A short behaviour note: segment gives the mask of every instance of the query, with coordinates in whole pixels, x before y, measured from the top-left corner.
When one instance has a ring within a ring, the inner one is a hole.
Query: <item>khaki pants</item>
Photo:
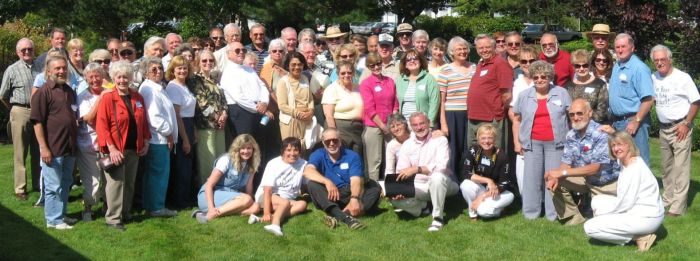
[[[28,152],[30,152],[31,158],[31,173],[33,188],[35,190],[39,190],[40,168],[39,160],[40,160],[38,145],[34,133],[33,126],[30,121],[30,109],[17,106],[13,106],[10,112],[10,124],[14,156],[13,155],[14,167],[14,193],[27,193],[27,181],[25,164]]]
[[[139,158],[134,150],[126,150],[123,152],[124,158],[121,165],[108,172],[104,172],[105,180],[105,199],[108,207],[105,216],[106,223],[113,224],[122,223],[124,217],[126,217],[130,211],[133,199],[134,189],[134,185],[138,166]]]
[[[669,208],[668,212],[676,214],[685,214],[687,206],[687,197],[690,181],[692,128],[688,133],[686,138],[681,141],[677,140],[676,132],[673,127],[660,129],[659,133],[662,158],[661,164],[662,174],[662,181],[664,189],[662,197],[664,206]]]
[[[384,148],[388,140],[384,138],[386,137],[380,128],[374,127],[365,127],[364,131],[362,135],[362,139],[364,143],[364,149],[366,168],[367,178],[377,181],[379,180],[381,172],[381,165],[384,158],[383,155]]]
[[[553,203],[560,221],[572,217],[571,220],[582,220],[584,219],[578,209],[576,204],[571,196],[571,192],[587,193],[590,192],[594,196],[600,195],[602,194],[614,196],[616,195],[617,181],[601,186],[595,186],[587,183],[584,177],[568,177],[559,181],[559,188],[553,191]],[[578,218],[574,217],[578,215]]]

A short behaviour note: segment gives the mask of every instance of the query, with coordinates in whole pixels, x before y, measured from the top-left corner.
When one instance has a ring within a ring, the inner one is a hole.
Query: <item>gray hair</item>
[[[32,47],[33,49],[34,45],[34,44],[32,40],[28,38],[24,37],[26,38],[22,38],[17,41],[16,46],[16,50],[19,51],[20,49],[20,44],[24,42],[28,42]]]
[[[408,124],[406,118],[404,117],[402,113],[398,112],[393,114],[392,114],[387,117],[387,126],[391,126],[392,124],[396,123],[404,125],[404,127],[408,128]]]
[[[304,48],[308,46],[309,46],[315,49],[314,43],[313,42],[309,42],[305,41],[303,42],[299,42],[297,49],[298,52],[303,52]]]
[[[474,45],[476,45],[477,42],[483,39],[487,39],[492,43],[490,44],[494,47],[496,46],[496,42],[494,38],[491,35],[487,34],[479,34],[475,37],[474,41]]]
[[[152,36],[148,38],[144,44],[144,51],[150,49],[151,45],[155,44],[156,43],[160,43],[163,48],[164,48],[167,46],[165,42],[165,39],[157,36]]]
[[[108,50],[104,49],[96,49],[92,51],[89,56],[88,61],[92,62],[93,61],[96,59],[100,58],[107,59],[111,59],[111,54]]]
[[[555,34],[547,32],[542,35],[540,39],[546,37],[544,36],[551,37],[555,40],[553,41],[558,44],[559,43],[558,40],[557,36]]]
[[[83,71],[83,75],[87,76],[90,73],[98,73],[103,77],[107,76],[106,75],[106,72],[100,64],[92,62],[87,65],[86,65]]]
[[[453,50],[456,46],[457,45],[465,45],[467,49],[467,51],[470,51],[470,45],[468,41],[459,36],[452,37],[448,44],[447,49],[447,54],[452,58]]]
[[[505,35],[506,39],[507,37],[516,36],[521,36],[521,33],[517,31],[509,31],[511,32],[507,32]]]
[[[315,31],[313,29],[309,28],[303,28],[298,34],[298,38],[300,42],[303,37],[303,36],[308,35],[312,37],[313,41],[317,40],[316,39]]]
[[[555,76],[553,65],[550,64],[544,61],[535,61],[530,65],[529,70],[529,77],[532,78],[536,75],[541,74],[543,74],[547,76],[549,80],[554,81],[554,74]]]
[[[672,59],[672,52],[667,46],[660,44],[658,44],[651,49],[650,53],[650,57],[653,61],[653,54],[656,52],[661,51],[665,51],[668,59]]]
[[[280,33],[282,35],[286,34],[290,34],[293,33],[296,37],[297,33],[296,30],[294,28],[290,27],[286,27],[282,29]]]
[[[130,62],[124,61],[118,61],[110,65],[110,70],[109,74],[112,79],[116,79],[118,75],[123,75],[127,76],[130,80],[133,79],[133,67]]]
[[[231,34],[229,33],[235,30],[236,30],[240,33],[241,31],[239,27],[235,24],[233,23],[227,23],[223,29],[223,31],[225,36]]]
[[[146,76],[148,72],[148,68],[153,64],[162,65],[162,59],[157,57],[149,56],[148,57],[144,57],[140,63],[139,64],[139,71],[142,75]]]
[[[419,38],[424,38],[428,41],[430,41],[429,34],[424,30],[420,29],[415,31],[412,33],[412,41],[414,41]]]
[[[632,46],[636,45],[635,44],[634,40],[631,35],[630,35],[626,33],[619,33],[615,38],[614,42],[616,42],[621,39],[627,39],[629,44]]]
[[[194,56],[195,53],[193,48],[192,48],[191,44],[187,43],[183,43],[175,49],[175,55],[180,55],[184,52],[188,51]]]
[[[279,38],[276,38],[271,41],[268,46],[268,52],[270,52],[276,47],[278,47],[282,49],[284,55],[286,52],[286,43],[283,39]]]
[[[425,112],[421,111],[417,111],[412,113],[411,113],[409,117],[409,122],[412,119],[416,117],[422,116],[426,118],[429,124],[431,121],[430,119]]]
[[[585,107],[586,111],[591,111],[592,109],[592,107],[589,101],[585,98],[580,97],[575,99],[571,102],[572,106],[574,103],[581,102],[584,104],[584,109]],[[568,108],[571,109],[571,106]]]
[[[166,40],[166,42],[168,42],[168,38],[174,37],[173,36],[178,38],[181,42],[183,41],[181,36],[179,34],[175,33],[168,33],[165,38]]]
[[[258,29],[259,28],[263,29],[263,32],[267,30],[266,29],[265,26],[259,23],[255,24],[250,27],[250,29],[251,33],[254,29]]]

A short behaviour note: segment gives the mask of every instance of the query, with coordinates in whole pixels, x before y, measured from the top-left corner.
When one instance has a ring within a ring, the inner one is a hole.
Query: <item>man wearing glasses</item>
[[[404,52],[412,48],[413,48],[412,42],[413,28],[410,24],[406,23],[402,23],[397,26],[397,30],[396,35],[399,41],[399,46],[394,51],[392,58],[395,60],[400,60]]]
[[[364,229],[365,225],[355,218],[376,207],[381,191],[376,182],[369,180],[365,183],[363,176],[364,169],[362,160],[358,154],[349,149],[342,146],[338,131],[334,128],[328,128],[322,133],[323,147],[318,149],[311,154],[309,160],[309,165],[319,172],[332,182],[325,184],[309,181],[307,185],[313,202],[320,209],[326,213],[324,223],[332,229],[338,225],[338,221],[345,223],[352,230]]]
[[[214,35],[210,38],[214,41],[216,50],[218,50],[214,52],[214,56],[216,60],[216,64],[219,71],[223,71],[229,63],[228,55],[227,54],[228,50],[228,46],[234,42],[240,42],[241,38],[241,31],[239,27],[232,23],[228,23],[224,28],[222,34],[220,29],[215,28],[218,29],[218,33],[213,29],[210,35]],[[221,48],[216,48],[217,39],[221,42],[224,36],[217,36],[218,35],[225,35],[226,45]],[[215,37],[220,37],[216,39]]]
[[[107,42],[107,50],[110,52],[111,56],[111,60],[115,62],[120,60],[119,48],[121,44],[120,40],[116,38],[109,38]]]
[[[581,224],[586,220],[580,212],[572,196],[572,192],[589,193],[593,196],[604,194],[616,196],[617,180],[620,171],[620,167],[616,160],[610,158],[608,144],[608,134],[600,129],[601,125],[592,120],[593,111],[589,102],[585,99],[580,98],[573,101],[569,108],[568,114],[572,128],[566,135],[560,168],[545,172],[546,187],[553,193],[553,203],[560,221],[566,225],[574,225]]]
[[[520,66],[520,60],[519,55],[521,47],[523,43],[521,34],[515,30],[510,32],[506,33],[505,37],[506,59],[510,65],[513,69],[514,80],[518,78],[523,72]]]
[[[214,48],[215,50],[219,50],[225,46],[224,41],[224,31],[217,27],[215,27],[210,30],[209,37],[211,38],[214,43]],[[239,33],[239,38],[240,36],[240,31]]]
[[[568,81],[572,79],[574,72],[570,59],[570,55],[568,52],[559,49],[559,44],[556,35],[550,33],[546,33],[541,36],[540,43],[542,50],[539,59],[548,62],[554,66],[555,78],[554,83],[558,86],[564,86]]]
[[[265,36],[265,27],[261,24],[254,24],[250,29],[249,36],[251,40],[251,44],[247,45],[245,48],[254,53],[258,56],[258,63],[255,69],[259,74],[265,61],[265,58],[269,55],[266,41]]]
[[[33,80],[36,75],[33,71],[34,46],[32,41],[27,38],[21,38],[16,45],[16,53],[19,58],[19,60],[7,68],[4,73],[0,87],[0,93],[1,101],[5,107],[9,109],[11,136],[13,145],[14,157],[14,187],[15,197],[19,200],[24,201],[28,199],[27,190],[27,184],[25,164],[28,150],[31,154],[31,168],[32,186],[34,190],[39,190],[39,179],[40,175],[39,156],[39,148],[30,119],[30,99]]]

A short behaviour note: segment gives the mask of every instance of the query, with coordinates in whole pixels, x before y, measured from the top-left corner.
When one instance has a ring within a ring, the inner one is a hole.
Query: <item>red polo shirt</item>
[[[559,86],[564,86],[570,80],[571,80],[574,74],[574,70],[570,60],[570,54],[565,51],[560,49],[555,57],[551,58],[554,60],[548,60],[544,53],[540,53],[539,59],[547,62],[553,64],[554,68],[556,81],[555,84]]]
[[[473,120],[485,121],[500,120],[504,118],[504,106],[501,99],[501,93],[505,91],[511,92],[513,81],[513,70],[507,61],[500,57],[495,56],[487,61],[482,60],[477,66],[469,88],[469,99],[467,99],[468,109],[468,119]]]

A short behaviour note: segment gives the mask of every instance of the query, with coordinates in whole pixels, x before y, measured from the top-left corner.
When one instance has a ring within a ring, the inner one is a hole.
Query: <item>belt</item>
[[[617,121],[624,120],[628,119],[633,116],[637,114],[635,113],[628,113],[630,114],[619,115],[621,116],[613,115],[611,114],[610,116],[612,121]]]
[[[659,124],[660,128],[669,128],[673,127],[677,124],[683,121],[685,119],[683,118],[676,120],[669,123],[665,123],[661,122]]]
[[[10,103],[11,106],[15,106],[25,108],[30,108],[30,105],[28,104],[22,104],[14,103]]]

